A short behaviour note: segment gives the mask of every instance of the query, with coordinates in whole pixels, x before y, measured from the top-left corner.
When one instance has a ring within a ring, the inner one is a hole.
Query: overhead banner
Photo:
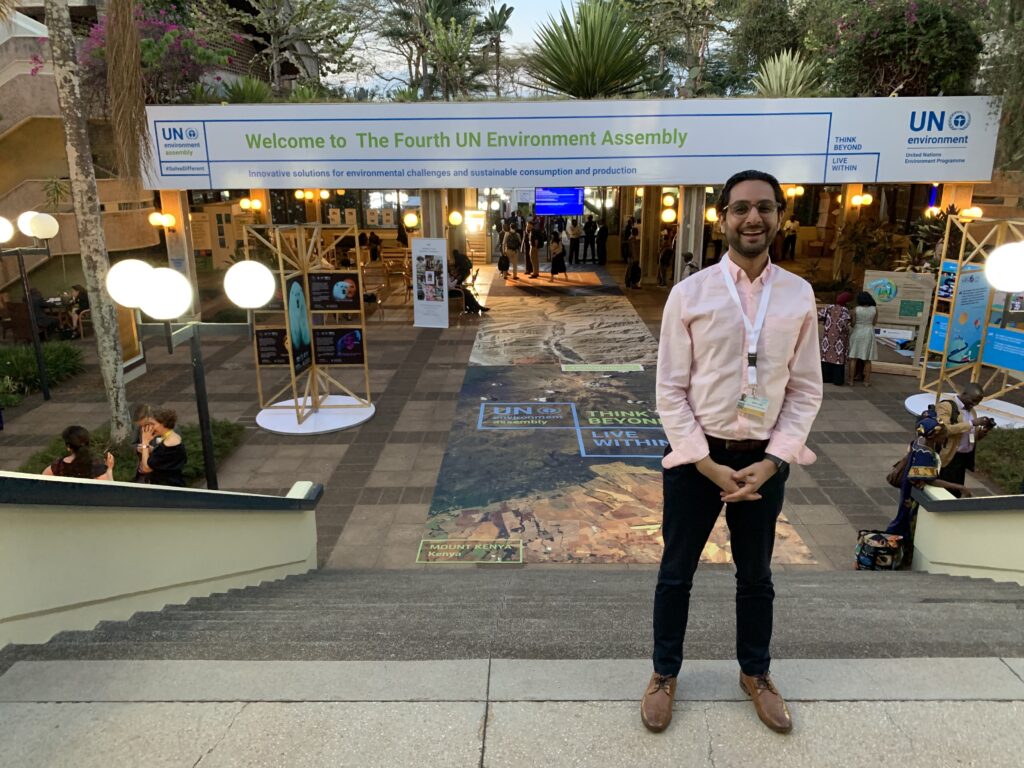
[[[928,98],[655,100],[377,104],[293,104],[148,106],[152,151],[148,184],[154,189],[290,188],[316,186],[373,189],[486,187],[532,188],[542,186],[673,184],[700,185],[721,183],[734,172],[757,167],[795,184],[990,181],[1000,114],[999,100],[981,96]]]
[[[423,238],[419,237],[412,240],[413,289],[414,293],[414,326],[422,327],[448,328],[447,269],[447,241],[443,238]]]

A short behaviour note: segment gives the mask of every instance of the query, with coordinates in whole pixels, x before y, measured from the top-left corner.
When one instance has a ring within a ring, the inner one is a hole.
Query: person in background
[[[629,262],[630,258],[630,252],[629,243],[635,223],[635,218],[631,216],[628,219],[620,237],[620,251],[623,262]]]
[[[378,261],[380,257],[380,251],[382,243],[381,239],[374,231],[370,231],[367,239],[367,243],[370,253],[370,261]]]
[[[663,237],[659,256],[658,283],[659,286],[667,286],[670,278],[674,273],[675,253],[671,237]]]
[[[699,267],[694,260],[694,254],[691,252],[685,252],[683,255],[684,262],[681,275],[681,280],[684,280],[699,271]]]
[[[95,460],[91,452],[91,436],[84,427],[74,425],[63,429],[62,436],[68,455],[53,462],[42,472],[42,475],[108,481],[113,481],[114,457],[110,452],[106,452],[104,461]]]
[[[847,366],[852,318],[846,304],[853,298],[851,293],[844,291],[836,295],[834,303],[820,309],[817,318],[824,323],[823,333],[820,340],[822,375],[824,382],[839,386],[845,385],[847,378]]]
[[[75,338],[82,338],[82,312],[86,311],[89,307],[89,295],[85,291],[85,286],[76,285],[71,287],[71,303],[68,308],[69,313],[71,316],[71,325],[72,333]]]
[[[797,239],[800,223],[794,213],[783,226],[783,242],[781,260],[788,258],[795,261]]]
[[[640,260],[640,232],[639,228],[634,227],[628,243],[629,243],[630,258],[627,266],[625,280],[626,288],[641,289],[640,283],[642,275]]]
[[[904,565],[909,567],[913,552],[913,539],[918,503],[912,498],[912,490],[927,485],[945,488],[951,492],[956,491],[958,496],[970,496],[970,492],[965,486],[940,479],[939,474],[941,461],[937,450],[947,438],[945,427],[938,419],[934,405],[917,419],[916,438],[909,446],[909,460],[901,482],[900,497],[896,516],[886,529],[886,533],[899,535],[904,538],[905,552]]]
[[[130,413],[132,421],[135,427],[132,442],[135,447],[137,452],[141,454],[142,436],[142,429],[148,421],[153,409],[148,403],[137,403],[132,409]],[[142,476],[141,461],[137,466],[134,482],[138,483],[145,482]]]
[[[857,306],[854,311],[854,325],[850,334],[849,349],[849,365],[848,384],[852,385],[853,381],[863,380],[864,386],[870,387],[871,369],[871,364],[877,357],[875,334],[875,323],[877,319],[877,308],[875,300],[869,292],[861,291],[857,296]],[[858,360],[863,368],[861,377],[856,376],[856,371]]]
[[[50,333],[58,326],[58,320],[46,313],[48,306],[46,301],[38,289],[33,287],[29,291],[28,303],[31,304],[40,336],[44,340],[49,338]]]
[[[524,249],[527,255],[527,270],[531,278],[539,278],[539,258],[540,250],[543,245],[543,233],[540,227],[533,222],[527,223],[527,234],[525,240]]]
[[[173,430],[176,425],[176,413],[173,409],[160,408],[152,411],[141,431],[140,462],[140,471],[143,477],[143,483],[181,487],[186,485],[183,472],[187,463],[187,454],[181,436]]]
[[[396,242],[403,248],[409,248],[409,241],[408,234],[401,215],[399,215],[396,225]],[[400,210],[398,214],[402,214]]]
[[[936,406],[937,418],[944,427],[947,439],[940,449],[941,469],[939,478],[962,488],[965,483],[967,470],[974,471],[976,444],[987,436],[996,425],[993,419],[986,417],[978,417],[975,408],[984,400],[984,392],[980,384],[972,381],[964,385],[957,400],[950,399],[940,401]],[[959,497],[961,493],[957,490],[950,490],[953,495]]]
[[[580,263],[580,245],[583,231],[579,224],[577,219],[574,218],[570,220],[566,230],[569,238],[569,264],[571,265]]]
[[[565,254],[565,249],[561,240],[556,238],[551,241],[550,250],[550,268],[551,278],[552,282],[557,274],[562,273],[566,275],[566,280],[568,280],[568,275]]]
[[[596,264],[598,261],[596,249],[596,243],[597,225],[594,219],[593,215],[588,215],[582,229],[584,238],[581,263],[588,263],[588,253],[590,254],[589,258]]]
[[[454,249],[452,256],[452,275],[456,283],[459,287],[469,278],[472,272],[472,264],[471,260],[457,249]]]

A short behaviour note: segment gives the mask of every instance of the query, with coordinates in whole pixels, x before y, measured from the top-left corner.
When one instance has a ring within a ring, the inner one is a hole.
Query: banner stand
[[[943,256],[939,287],[933,301],[932,324],[920,381],[922,390],[934,394],[936,404],[948,392],[955,394],[958,386],[971,381],[979,383],[986,393],[985,408],[1000,414],[999,403],[994,399],[1024,386],[1024,309],[1020,306],[1024,300],[1020,294],[1006,294],[992,290],[984,280],[984,264],[988,254],[1005,243],[1024,240],[1024,220],[973,219],[957,216],[949,218],[945,236],[946,250]],[[959,359],[951,359],[951,349],[958,324],[965,327],[964,335],[973,334],[966,342],[966,351],[958,350]],[[954,260],[949,252],[951,238],[960,240]],[[1019,419],[1021,415],[1007,411],[1004,415],[1007,419]],[[986,291],[982,305],[980,290]]]
[[[368,421],[375,412],[370,390],[370,377],[366,350],[363,263],[364,258],[357,228],[307,224],[283,226],[253,225],[245,226],[245,258],[276,262],[281,294],[269,305],[254,312],[254,352],[257,368],[257,387],[261,410],[255,421],[262,429],[281,434],[320,434],[348,428]],[[272,369],[288,367],[288,382],[267,397],[263,379]],[[335,369],[362,368],[363,396],[354,392]],[[354,263],[346,254],[355,253]]]

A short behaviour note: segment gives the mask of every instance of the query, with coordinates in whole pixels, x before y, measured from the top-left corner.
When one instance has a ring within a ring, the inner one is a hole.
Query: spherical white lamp
[[[224,289],[229,299],[240,307],[248,309],[256,309],[264,306],[272,299],[275,291],[275,277],[268,267],[257,261],[248,260],[236,263],[226,272],[224,280]]]
[[[106,283],[107,292],[117,304],[130,308],[139,308],[145,300],[146,293],[150,288],[149,279],[154,267],[143,261],[135,259],[126,259],[113,264],[107,274]]]
[[[672,223],[676,221],[677,215],[675,210],[671,208],[667,208],[662,211],[661,216],[662,222],[667,223]]]
[[[419,219],[418,215],[414,212],[410,211],[404,215],[403,222],[406,228],[411,229],[416,228],[419,223]]]
[[[12,239],[14,232],[14,227],[10,221],[4,217],[0,217],[0,244],[5,243]]]
[[[992,251],[987,258],[985,266],[985,276],[990,285],[998,291],[1010,293],[1024,292],[1024,242],[1006,243]]]
[[[155,320],[171,320],[179,318],[189,309],[192,299],[192,289],[186,277],[181,273],[169,268],[161,267],[152,270],[142,289],[143,297],[140,309]]]
[[[456,227],[461,225],[463,221],[463,216],[461,212],[456,210],[454,210],[449,213],[448,219],[450,225]]]
[[[49,240],[56,236],[59,230],[59,224],[55,217],[49,214],[41,213],[33,217],[29,222],[29,227],[34,237],[40,240]]]
[[[30,226],[30,220],[39,214],[35,211],[26,211],[18,216],[17,221],[18,230],[28,237],[33,237],[33,236]]]

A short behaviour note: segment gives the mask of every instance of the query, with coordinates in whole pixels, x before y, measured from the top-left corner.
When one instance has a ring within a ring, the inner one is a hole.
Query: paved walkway
[[[317,513],[321,563],[333,568],[412,568],[419,543],[425,535],[440,472],[452,435],[453,422],[478,405],[460,397],[468,367],[484,365],[499,379],[527,365],[539,374],[559,370],[558,362],[623,361],[623,355],[639,354],[649,365],[667,290],[651,287],[623,294],[615,285],[621,265],[610,264],[607,273],[575,274],[579,284],[566,289],[545,279],[495,284],[494,268],[483,267],[478,285],[482,301],[495,309],[485,317],[452,315],[453,327],[445,330],[412,328],[410,304],[393,303],[383,317],[370,317],[366,335],[377,416],[359,429],[311,438],[274,436],[255,429],[255,375],[251,347],[240,339],[206,338],[203,343],[212,416],[237,421],[248,427],[245,442],[219,469],[221,488],[281,493],[299,478],[325,483],[325,495]],[[892,517],[897,493],[884,482],[885,473],[900,454],[913,426],[902,406],[905,396],[917,391],[915,378],[877,375],[872,389],[826,387],[826,399],[809,442],[819,461],[808,468],[793,468],[784,515],[810,556],[778,567],[849,568],[856,529],[881,527]],[[71,422],[94,428],[106,419],[106,405],[91,343],[86,340],[87,372],[54,390],[49,404],[36,395],[7,413],[7,430],[0,434],[0,467],[13,470]],[[187,349],[170,356],[156,343],[147,349],[148,373],[128,386],[129,399],[177,408],[182,421],[196,420]],[[625,346],[609,341],[624,334],[631,340]],[[653,384],[642,400],[653,402]],[[529,327],[530,317],[543,319]]]
[[[673,766],[744,767],[753,765],[846,766],[868,763],[927,768],[950,766],[1019,767],[1024,716],[1024,658],[919,659],[792,659],[775,664],[775,679],[790,703],[796,727],[785,737],[763,727],[738,687],[735,664],[723,661],[692,661],[683,670],[672,726],[662,734],[648,734],[639,720],[638,697],[649,674],[648,660],[475,660],[412,662],[238,662],[208,661],[22,662],[0,679],[0,739],[3,765],[84,768],[131,765],[164,768],[395,766]]]

